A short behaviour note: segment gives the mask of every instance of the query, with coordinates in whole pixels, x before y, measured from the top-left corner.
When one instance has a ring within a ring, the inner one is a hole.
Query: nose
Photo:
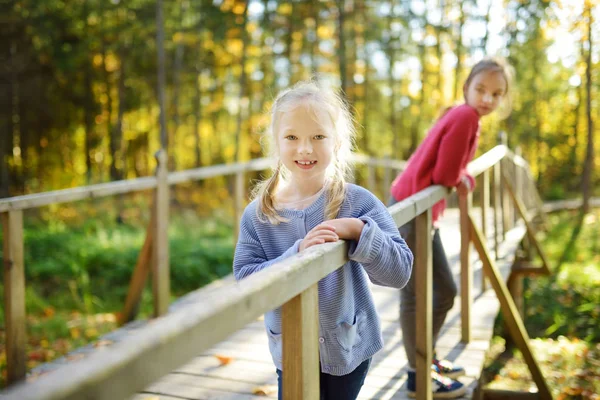
[[[301,154],[311,154],[313,150],[310,140],[303,140],[299,142],[298,152]]]
[[[487,93],[485,93],[483,97],[483,102],[487,104],[492,103],[492,101],[493,99],[491,94]]]

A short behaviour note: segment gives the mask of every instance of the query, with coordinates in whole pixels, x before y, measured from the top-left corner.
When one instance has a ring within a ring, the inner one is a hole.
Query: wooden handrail
[[[97,198],[146,190],[155,189],[157,185],[157,177],[142,177],[140,178],[124,180],[34,194],[17,196],[0,199],[0,212],[29,209],[55,204]],[[233,175],[241,172],[252,171],[259,171],[267,169],[272,165],[273,161],[268,158],[259,158],[247,162],[232,164],[222,164],[174,172],[169,172],[167,180],[169,185],[173,185],[196,180],[201,180],[226,175]],[[364,155],[354,155],[354,162],[356,163],[402,170],[405,165],[405,161],[373,159]]]
[[[195,304],[188,304],[173,313],[155,319],[148,326],[132,333],[122,341],[100,352],[94,352],[87,358],[64,366],[50,374],[41,376],[31,383],[16,385],[2,394],[5,399],[75,399],[84,398],[105,399],[124,398],[188,361],[198,354],[278,305],[282,305],[314,286],[318,281],[347,262],[348,244],[342,241],[311,248],[255,274],[237,283],[231,283],[203,295],[200,290]],[[430,229],[430,208],[450,193],[449,189],[441,186],[432,186],[388,208],[397,226],[403,225],[418,216],[425,215],[420,221],[420,231]],[[497,146],[469,165],[469,171],[475,176],[492,167],[506,156],[506,146]],[[239,171],[240,165],[224,167],[216,165],[209,173]],[[420,362],[417,375],[423,378],[429,371],[429,364]],[[430,278],[421,279],[424,292],[429,297],[431,288]],[[184,181],[183,175],[169,174],[169,184]],[[419,346],[425,349],[432,347],[430,334]],[[414,261],[430,268],[430,259]],[[246,163],[245,168],[259,168],[261,161],[253,164]],[[421,322],[424,327],[431,327],[431,322],[426,320]],[[196,171],[194,177],[198,177],[200,172]],[[424,272],[423,277],[431,276]],[[420,256],[429,258],[430,254]],[[187,174],[185,179],[192,179]]]

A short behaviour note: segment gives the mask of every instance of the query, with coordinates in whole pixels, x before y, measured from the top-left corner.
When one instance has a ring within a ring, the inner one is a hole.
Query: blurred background
[[[357,152],[406,160],[443,108],[462,100],[462,85],[471,66],[485,55],[505,57],[515,68],[514,109],[509,118],[500,122],[495,116],[485,121],[480,152],[497,144],[497,132],[505,130],[511,147],[520,146],[531,164],[541,192],[547,198],[561,198],[581,190],[583,183],[597,188],[599,161],[593,161],[593,139],[600,127],[593,123],[600,110],[596,100],[599,87],[600,9],[593,0],[403,0],[389,1],[353,0],[307,1],[171,0],[14,0],[0,2],[0,91],[0,158],[0,191],[4,197],[153,174],[155,164],[154,153],[160,146],[158,87],[165,92],[166,143],[172,171],[260,157],[259,137],[265,122],[265,112],[278,91],[301,79],[315,76],[342,88],[354,110],[359,129]],[[164,79],[157,81],[159,58],[164,65]],[[582,181],[585,170],[595,170],[592,180]]]

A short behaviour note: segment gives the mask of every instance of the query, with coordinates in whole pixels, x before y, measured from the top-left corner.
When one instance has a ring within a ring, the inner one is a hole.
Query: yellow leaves
[[[237,57],[241,58],[243,47],[243,43],[241,39],[229,39],[227,42],[227,48],[230,53]]]
[[[292,4],[290,3],[282,3],[281,5],[280,3],[278,10],[278,14],[288,16],[292,14]]]
[[[317,29],[317,34],[319,38],[323,40],[330,39],[333,37],[334,32],[332,28],[328,26],[322,25]]]
[[[246,6],[243,2],[241,3],[236,3],[233,7],[232,12],[237,15],[243,15],[246,7]]]

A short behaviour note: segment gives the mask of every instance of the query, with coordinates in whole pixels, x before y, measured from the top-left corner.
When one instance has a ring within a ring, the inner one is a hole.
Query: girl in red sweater
[[[474,178],[467,173],[466,166],[475,154],[479,137],[479,124],[480,118],[494,112],[503,101],[508,100],[509,78],[508,67],[498,60],[484,59],[473,67],[463,87],[465,103],[450,109],[436,123],[408,161],[406,168],[394,181],[391,187],[392,204],[408,197],[431,185],[440,184],[449,187],[456,187],[459,196],[464,196],[474,189],[475,183]],[[457,289],[437,228],[434,228],[432,248],[433,276],[433,308],[432,319],[434,343],[443,324],[447,313],[452,308]],[[404,344],[409,364],[407,387],[410,397],[414,396],[416,389],[415,364],[416,341],[415,322],[416,299],[413,275],[406,286],[401,290],[401,300],[400,319]],[[454,378],[465,374],[464,369],[445,360],[437,360],[434,355],[432,374],[433,398],[455,398],[463,395],[466,390],[465,386]],[[400,232],[410,248],[415,251],[415,231],[414,220],[400,228]],[[432,207],[432,218],[435,226],[445,207],[445,199]]]

